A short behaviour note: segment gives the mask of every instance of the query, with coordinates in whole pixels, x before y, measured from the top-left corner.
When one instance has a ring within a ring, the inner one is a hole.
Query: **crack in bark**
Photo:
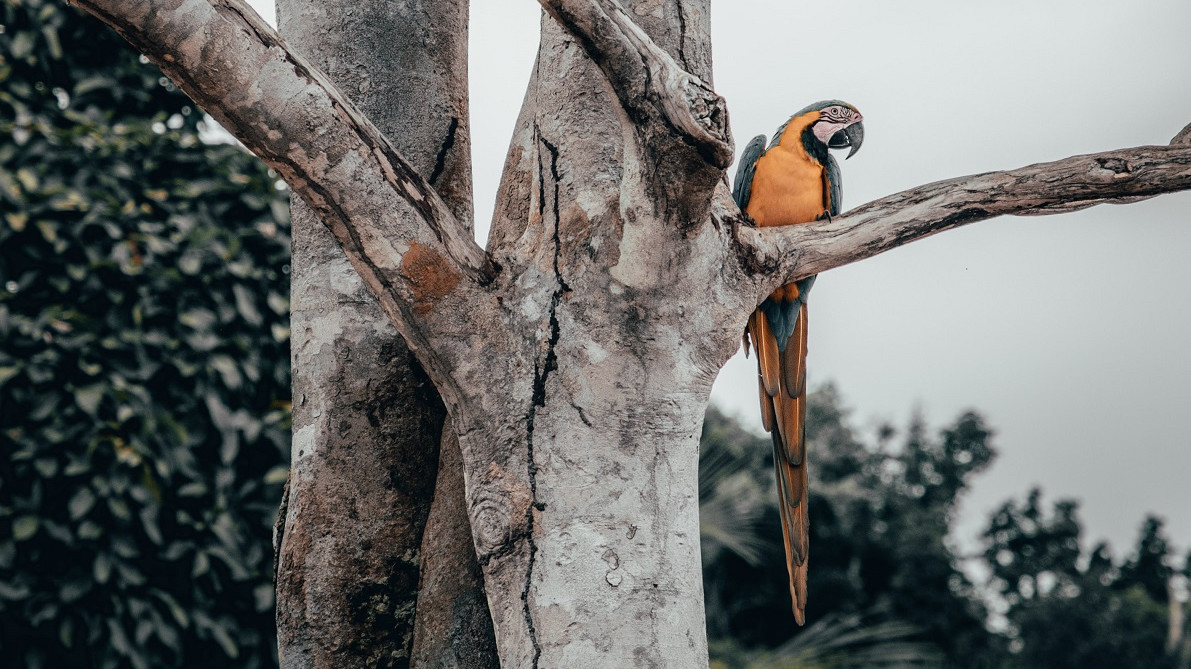
[[[432,186],[436,186],[438,180],[444,171],[446,159],[456,140],[456,135],[459,125],[459,117],[452,117],[450,123],[446,137],[437,155],[435,166],[427,182]]]
[[[538,668],[542,649],[538,639],[529,600],[537,549],[533,534],[534,528],[534,511],[543,511],[547,506],[537,498],[537,467],[534,457],[534,434],[537,409],[546,405],[546,385],[549,374],[558,368],[556,346],[560,338],[560,323],[556,312],[564,294],[571,290],[560,274],[559,257],[561,253],[560,222],[558,202],[560,176],[558,170],[558,149],[541,135],[536,123],[534,130],[540,144],[546,148],[550,155],[550,174],[554,188],[552,206],[554,225],[552,240],[554,245],[553,268],[557,286],[551,296],[548,319],[550,332],[545,355],[535,362],[532,402],[526,417],[528,474],[531,496],[531,505],[526,511],[528,554],[525,585],[521,594],[524,610],[524,616],[534,651],[532,665],[534,669]],[[539,152],[539,213],[545,216],[546,194],[544,168]]]
[[[281,550],[284,539],[284,533],[290,498],[291,480],[293,475],[291,470],[287,477],[282,493],[282,497],[278,512],[274,522],[272,543],[273,551],[273,577],[275,585],[278,577],[281,557]]]
[[[679,26],[678,56],[684,70],[690,72],[691,68],[686,55],[687,25],[685,11],[685,5],[681,0],[677,3]]]
[[[586,426],[591,427],[593,426],[593,424],[586,414],[586,411],[580,406],[572,400],[570,403],[572,407],[576,410],[581,420]]]
[[[220,0],[213,0],[212,5],[216,12],[237,23],[251,33],[262,43],[270,47],[278,46],[278,42],[274,39],[266,32],[257,29],[256,25],[246,16],[242,10],[242,5],[233,4]]]

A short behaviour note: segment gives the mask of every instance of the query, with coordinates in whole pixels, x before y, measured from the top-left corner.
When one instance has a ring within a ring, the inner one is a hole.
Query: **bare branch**
[[[726,169],[732,162],[734,150],[729,128],[725,101],[705,82],[685,70],[635,23],[616,0],[540,0],[540,4],[570,33],[581,43],[586,52],[605,74],[624,107],[640,126],[642,120],[661,123],[668,135],[694,147],[707,164],[719,170]]]
[[[75,0],[75,4],[107,23],[163,70],[186,93],[285,178],[295,192],[316,211],[338,239],[349,259],[415,350],[424,349],[424,333],[412,331],[448,295],[461,286],[485,284],[494,272],[489,260],[435,192],[382,135],[324,75],[286,45],[279,35],[240,0]]]
[[[741,264],[747,274],[768,275],[758,285],[758,295],[764,295],[778,285],[870,257],[935,233],[1001,215],[1034,215],[1067,212],[1100,204],[1128,202],[1191,188],[1191,146],[1143,147],[1073,157],[1002,172],[993,172],[937,182],[898,193],[864,205],[832,220],[801,225],[761,229],[741,226],[736,236]]]

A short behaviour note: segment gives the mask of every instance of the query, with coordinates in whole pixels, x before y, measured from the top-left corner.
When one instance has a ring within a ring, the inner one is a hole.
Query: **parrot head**
[[[859,111],[847,103],[835,99],[816,103],[799,112],[795,117],[815,111],[819,112],[819,119],[812,124],[810,130],[817,139],[831,149],[851,148],[845,159],[849,158],[859,150],[864,138],[863,118]]]

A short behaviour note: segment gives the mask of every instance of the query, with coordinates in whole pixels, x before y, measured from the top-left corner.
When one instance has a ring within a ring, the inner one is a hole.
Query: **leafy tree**
[[[288,458],[288,214],[276,179],[241,148],[201,143],[198,109],[116,36],[73,9],[39,0],[0,4],[0,137],[0,248],[0,644],[7,663],[36,667],[203,667],[234,659],[242,668],[275,664],[268,528],[276,512]]]
[[[807,427],[812,459],[811,540],[813,559],[809,617],[834,621],[834,627],[861,615],[867,629],[917,630],[916,642],[927,641],[956,666],[979,666],[971,660],[988,654],[997,641],[984,630],[985,612],[975,595],[974,586],[960,569],[946,539],[956,502],[975,473],[988,466],[995,454],[989,443],[991,432],[976,414],[967,412],[932,438],[920,417],[913,420],[900,447],[863,443],[850,426],[837,391],[831,385],[811,395]],[[705,588],[713,656],[730,666],[745,666],[751,659],[747,649],[784,647],[787,659],[812,656],[808,649],[787,646],[802,637],[791,624],[771,467],[769,438],[753,436],[717,412],[709,411],[703,435],[703,477],[730,470],[733,488],[746,490],[748,522],[735,527],[740,533],[755,526],[765,540],[736,539],[733,543],[757,547],[760,561],[740,552],[705,550]],[[723,458],[726,451],[734,467],[706,466]],[[763,504],[760,523],[754,524],[755,504]],[[890,440],[895,433],[890,427],[884,433]]]
[[[993,587],[1011,606],[1036,596],[1040,588],[1049,592],[1053,587],[1074,581],[1081,573],[1079,566],[1081,551],[1079,542],[1082,529],[1077,516],[1078,503],[1072,500],[1061,500],[1055,503],[1053,512],[1049,515],[1040,507],[1041,491],[1036,487],[1029,492],[1025,502],[1007,501],[993,515],[985,533],[986,545],[984,552],[985,561],[993,568]],[[1098,546],[1096,565],[1102,565],[1107,548]]]
[[[1008,501],[994,514],[985,535],[985,561],[992,574],[991,587],[1008,606],[1006,618],[1010,643],[1004,666],[1029,668],[1146,667],[1174,667],[1175,658],[1167,654],[1167,582],[1173,572],[1166,566],[1169,549],[1161,534],[1161,521],[1150,516],[1143,525],[1139,542],[1133,553],[1121,566],[1116,565],[1103,542],[1084,554],[1080,544],[1082,529],[1075,500],[1059,500],[1049,512],[1042,507],[1040,490],[1033,489],[1024,502]]]
[[[892,427],[883,428],[876,444],[864,444],[850,427],[837,392],[830,385],[811,396],[808,426],[813,458],[811,619],[820,621],[805,630],[794,629],[789,620],[768,437],[757,437],[713,409],[709,412],[701,443],[705,576],[713,666],[721,668],[891,666],[1018,667],[1173,667],[1182,648],[1167,653],[1169,581],[1175,575],[1160,518],[1146,518],[1131,556],[1118,564],[1103,542],[1084,552],[1077,501],[1060,500],[1047,509],[1037,488],[1020,500],[1007,500],[990,518],[980,559],[990,578],[985,588],[977,588],[959,567],[959,559],[947,539],[957,501],[974,475],[992,462],[991,432],[976,413],[966,413],[932,437],[921,416],[913,418],[901,439]]]
[[[1154,516],[1148,516],[1143,524],[1134,554],[1121,568],[1121,575],[1117,582],[1119,587],[1141,587],[1153,601],[1164,604],[1169,601],[1169,583],[1175,572],[1169,563],[1171,558],[1170,546],[1163,532],[1163,520]]]

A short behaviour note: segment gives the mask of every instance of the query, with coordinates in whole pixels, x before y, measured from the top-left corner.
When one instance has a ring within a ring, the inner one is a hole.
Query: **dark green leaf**
[[[74,396],[77,404],[81,408],[88,414],[93,416],[96,415],[100,403],[103,398],[105,390],[104,386],[97,384],[80,388],[75,390]]]
[[[0,600],[18,601],[27,598],[31,593],[29,586],[22,584],[10,584],[0,580]]]
[[[80,538],[90,540],[97,539],[103,535],[103,529],[96,523],[89,521],[83,521],[78,528],[78,535]]]
[[[95,556],[92,565],[92,572],[95,579],[98,583],[106,583],[110,578],[112,570],[112,562],[110,556],[105,553],[100,553]]]
[[[72,497],[68,505],[71,519],[77,521],[88,513],[95,504],[96,498],[94,494],[89,488],[80,487]]]
[[[13,522],[12,529],[12,536],[17,541],[25,541],[31,538],[36,534],[39,527],[39,520],[36,516],[28,515],[17,517]]]
[[[58,595],[61,600],[67,603],[76,601],[90,590],[91,584],[88,580],[72,580],[62,584],[58,591]]]
[[[146,534],[154,544],[161,545],[163,542],[163,538],[157,523],[157,509],[154,507],[146,507],[139,513]]]

